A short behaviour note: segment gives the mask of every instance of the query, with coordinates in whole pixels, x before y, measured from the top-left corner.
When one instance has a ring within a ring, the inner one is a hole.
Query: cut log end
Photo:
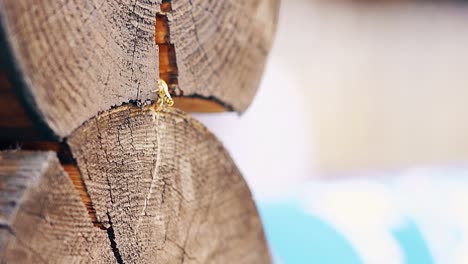
[[[176,109],[165,109],[156,112],[149,107],[143,109],[131,106],[123,106],[101,114],[88,122],[72,134],[68,141],[77,163],[96,214],[97,221],[108,230],[112,230],[114,250],[124,263],[179,263],[184,261],[190,263],[270,263],[269,255],[264,236],[260,219],[248,188],[238,170],[220,142],[197,121]]]
[[[249,189],[235,165],[219,141],[198,122],[181,111],[170,108],[157,111],[150,107],[143,108],[127,105],[103,113],[91,120],[75,131],[67,141],[76,160],[77,165],[64,165],[64,170],[53,152],[5,151],[0,153],[0,183],[3,200],[0,217],[0,259],[20,263],[42,262],[55,263],[83,262],[89,263],[271,263],[260,219]]]
[[[2,151],[0,156],[0,258],[2,263],[112,263],[114,259],[112,251],[105,231],[98,229],[93,226],[79,197],[70,180],[62,169],[58,160],[53,152],[7,151]]]
[[[154,89],[159,78],[166,80],[174,94],[176,107],[192,112],[244,111],[254,96],[272,40],[279,0],[191,1],[140,1],[136,4],[119,1],[51,1],[0,1],[0,48],[5,51],[0,60],[0,102],[8,103],[8,107],[0,107],[0,146],[27,140],[50,140],[52,144],[41,142],[31,148],[56,150],[62,161],[61,146],[68,144],[70,163],[61,165],[53,152],[0,151],[0,263],[269,263],[270,259],[260,219],[250,192],[239,171],[219,141],[199,123],[181,111],[172,108],[155,111],[152,107],[140,108],[125,103],[155,101]]]
[[[4,65],[0,72],[7,72],[15,88],[22,97],[20,101],[26,104],[29,112],[35,114],[34,118],[45,124],[46,130],[58,138],[65,138],[84,122],[102,111],[133,101],[154,100],[156,96],[153,91],[159,78],[164,79],[181,96],[207,98],[208,105],[204,107],[199,99],[193,99],[197,105],[197,111],[213,111],[212,105],[218,104],[216,111],[221,109],[243,112],[254,98],[272,41],[276,23],[279,0],[250,1],[246,0],[190,1],[143,1],[136,4],[119,1],[105,1],[101,3],[90,1],[72,1],[64,3],[58,0],[44,2],[0,1],[0,47],[6,51],[0,59],[0,64]]]

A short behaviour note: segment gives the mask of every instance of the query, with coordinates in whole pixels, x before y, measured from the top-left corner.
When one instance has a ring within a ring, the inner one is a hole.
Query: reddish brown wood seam
[[[174,44],[170,42],[170,38],[169,21],[167,15],[168,12],[172,11],[171,2],[165,2],[160,5],[161,11],[157,13],[156,17],[155,28],[155,41],[159,48],[159,70],[160,78],[166,81],[171,91],[171,93],[175,94],[176,89],[178,86],[178,73],[177,62]],[[183,95],[183,93],[179,88],[179,95]]]

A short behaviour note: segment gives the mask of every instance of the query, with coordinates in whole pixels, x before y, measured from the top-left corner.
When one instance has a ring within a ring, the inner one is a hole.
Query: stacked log
[[[193,1],[67,1],[15,1],[1,0],[0,5],[0,44],[2,52],[0,67],[0,155],[0,194],[1,200],[0,257],[4,263],[268,263],[270,259],[260,219],[249,189],[234,162],[217,138],[186,112],[245,111],[255,94],[272,41],[277,18],[278,0]],[[170,92],[175,99],[174,107],[155,108],[157,82],[161,79],[168,83]]]

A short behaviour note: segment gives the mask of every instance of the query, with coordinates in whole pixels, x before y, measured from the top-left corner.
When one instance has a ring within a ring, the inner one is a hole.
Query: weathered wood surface
[[[116,263],[106,231],[94,227],[72,183],[60,165],[55,153],[51,152],[3,151],[0,156],[0,263]]]
[[[269,263],[269,255],[259,217],[248,187],[231,159],[218,140],[197,121],[177,109],[167,109],[156,112],[149,107],[143,109],[131,106],[121,106],[92,119],[74,132],[68,140],[96,212],[96,218],[106,229],[112,229],[115,235],[113,247],[123,263]]]
[[[277,16],[278,0],[163,1],[159,0],[113,1],[16,1],[0,0],[0,103],[0,147],[17,144],[34,149],[49,149],[58,153],[62,162],[70,160],[61,166],[54,152],[0,151],[0,215],[0,259],[7,263],[268,263],[270,259],[259,217],[248,187],[231,159],[218,140],[199,123],[177,109],[165,109],[157,112],[147,104],[156,98],[155,92],[158,77],[168,81],[178,107],[184,110],[216,112],[228,110],[243,111],[251,101],[257,88],[272,39]],[[69,146],[72,154],[62,154],[62,146]]]
[[[224,109],[242,111],[246,108],[254,96],[273,37],[279,0],[269,0],[251,1],[243,0],[225,1],[176,0],[162,5],[160,0],[146,1],[64,1],[59,0],[19,1],[0,0],[0,41],[4,47],[1,59],[8,69],[8,76],[19,96],[23,97],[19,101],[26,103],[30,113],[35,113],[33,120],[45,123],[44,131],[63,139],[84,122],[100,112],[130,101],[154,100],[156,95],[152,92],[161,73],[174,88],[178,85],[174,92],[185,96],[198,98],[197,102],[204,98],[220,105]],[[167,23],[166,33],[158,31],[157,16]],[[163,34],[163,42],[157,42],[159,33]],[[212,107],[205,108],[198,106],[199,110],[211,111]]]

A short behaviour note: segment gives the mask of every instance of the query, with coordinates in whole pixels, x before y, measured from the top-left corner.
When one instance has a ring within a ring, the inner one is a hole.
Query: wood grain
[[[53,152],[3,151],[0,155],[0,258],[2,263],[116,263],[106,231],[93,226],[77,193]]]
[[[271,43],[276,22],[278,0],[191,1],[183,0],[172,1],[172,7],[168,9],[166,0],[163,6],[160,0],[111,1],[84,0],[80,1],[43,0],[33,1],[12,1],[0,0],[0,41],[6,49],[1,58],[2,64],[6,65],[14,87],[29,113],[33,113],[33,121],[45,123],[50,138],[63,139],[83,123],[102,111],[130,102],[144,103],[155,98],[154,90],[160,73],[178,86],[184,96],[202,98],[219,104],[227,110],[244,111],[255,94]],[[162,16],[167,19],[167,45],[155,42],[158,32],[157,18]]]
[[[254,96],[262,75],[267,56],[272,43],[275,30],[279,5],[279,0],[267,0],[251,1],[247,0],[223,1],[181,0],[172,2],[172,10],[169,14],[170,40],[175,46],[179,74],[178,79],[179,86],[184,95],[197,95],[201,97],[215,97],[228,108],[238,111],[243,111],[247,108]]]
[[[123,263],[270,263],[269,255],[259,217],[248,187],[231,159],[218,140],[197,121],[177,109],[165,109],[156,112],[151,107],[141,108],[128,105],[105,112],[94,118],[75,131],[68,140],[96,212],[96,218],[105,228],[113,230],[113,248]]]

